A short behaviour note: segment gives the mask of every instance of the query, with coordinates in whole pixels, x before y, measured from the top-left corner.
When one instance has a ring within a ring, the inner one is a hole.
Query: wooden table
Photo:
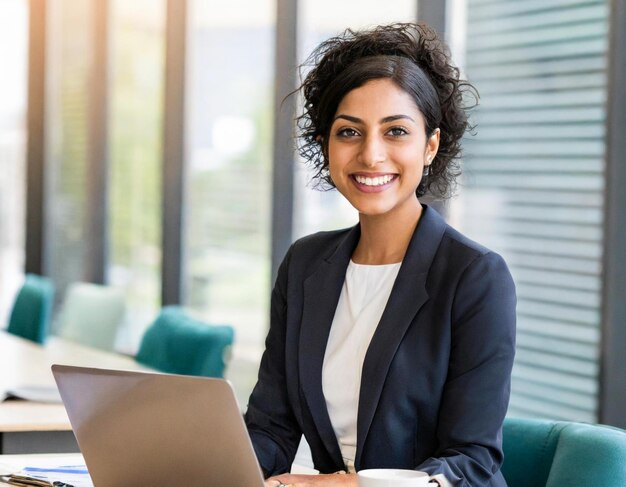
[[[50,337],[46,344],[42,346],[0,330],[0,396],[4,397],[5,392],[12,389],[28,386],[56,387],[50,368],[51,364],[60,364],[131,370],[149,370],[130,357],[95,349],[54,337]],[[50,453],[77,452],[78,448],[63,404],[41,403],[19,400],[0,401],[0,453]]]

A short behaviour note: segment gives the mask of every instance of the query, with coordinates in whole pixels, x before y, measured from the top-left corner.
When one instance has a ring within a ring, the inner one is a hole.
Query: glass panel
[[[186,229],[186,304],[202,318],[213,323],[228,323],[236,328],[236,343],[228,373],[236,387],[240,399],[244,405],[255,380],[269,313],[270,278],[269,273],[272,107],[273,96],[274,4],[272,0],[239,0],[219,4],[199,0],[190,2],[188,113],[188,171],[187,190],[189,211]]]
[[[28,39],[28,2],[24,0],[5,0],[0,3],[0,57],[2,64],[2,76],[0,76],[0,196],[0,306],[0,327],[5,327],[16,294],[22,282],[25,256],[24,250],[25,214],[25,171],[27,84]]]
[[[164,69],[165,1],[137,0],[132,2],[115,0],[111,4],[110,132],[110,257],[109,284],[126,289],[126,325],[122,329],[117,347],[132,352],[137,349],[145,329],[154,319],[160,306],[161,258],[161,166]]]
[[[300,4],[299,53],[300,62],[304,61],[310,53],[320,42],[349,28],[356,29],[394,22],[405,22],[414,21],[417,17],[417,2],[413,0],[400,0],[392,2],[382,2],[375,0],[337,2],[330,0],[304,0]],[[294,236],[298,237],[321,230],[335,229],[354,225],[358,220],[358,214],[337,191],[317,191],[309,188],[310,175],[303,163],[297,165],[294,186]]]
[[[465,137],[465,176],[455,212],[460,227],[471,237],[503,255],[510,268],[517,287],[517,342],[509,414],[518,417],[537,417],[573,421],[596,422],[599,414],[603,252],[606,100],[607,93],[608,1],[586,6],[583,16],[578,5],[561,4],[547,11],[544,4],[529,2],[497,2],[497,6],[474,0],[467,1],[467,73],[480,92],[480,103],[473,115],[477,135]]]
[[[68,284],[82,279],[84,267],[85,241],[85,224],[87,201],[86,180],[88,128],[88,86],[92,54],[90,47],[92,2],[83,0],[57,0],[49,3],[48,79],[47,132],[47,177],[46,224],[48,245],[45,262],[46,271],[55,281],[57,302],[61,299]]]

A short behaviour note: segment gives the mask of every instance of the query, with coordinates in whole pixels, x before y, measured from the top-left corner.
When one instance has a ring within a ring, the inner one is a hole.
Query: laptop
[[[219,379],[56,365],[52,365],[52,371],[78,443],[95,487],[145,486],[158,487],[170,487],[174,485],[229,487],[264,487],[263,477],[231,385],[228,381]]]

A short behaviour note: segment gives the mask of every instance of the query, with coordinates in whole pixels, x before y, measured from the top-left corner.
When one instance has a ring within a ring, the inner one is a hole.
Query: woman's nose
[[[374,166],[385,161],[386,159],[386,151],[384,143],[377,135],[368,135],[363,140],[360,152],[360,162],[365,165],[370,166]]]

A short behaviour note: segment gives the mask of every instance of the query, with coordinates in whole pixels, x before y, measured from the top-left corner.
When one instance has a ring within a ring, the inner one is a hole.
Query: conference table
[[[43,453],[66,453],[79,451],[65,410],[61,402],[41,402],[54,399],[56,387],[50,368],[52,364],[60,364],[117,369],[147,371],[151,370],[136,362],[132,357],[99,350],[53,336],[43,346],[0,330],[0,454]],[[3,400],[9,392],[16,392],[38,400],[9,399]]]

